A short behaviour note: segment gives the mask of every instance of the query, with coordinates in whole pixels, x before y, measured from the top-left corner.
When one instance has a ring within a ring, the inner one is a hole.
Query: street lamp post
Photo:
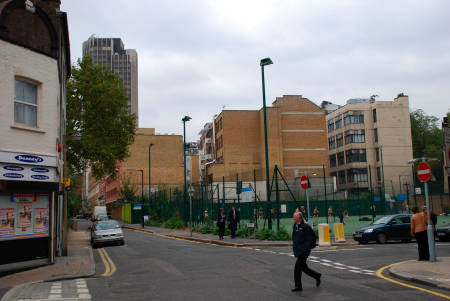
[[[189,216],[190,224],[190,236],[192,236],[192,228],[193,224],[192,219],[192,198],[194,190],[194,189],[191,183],[189,186],[189,192],[188,190],[189,196],[189,204],[190,210],[189,208],[190,214],[190,218]]]
[[[271,207],[270,198],[269,169],[268,146],[267,122],[266,104],[265,95],[265,89],[264,70],[264,66],[273,64],[272,60],[268,56],[267,58],[261,59],[260,62],[262,78],[262,82],[263,104],[264,127],[265,148],[265,152],[266,174],[266,189],[267,197],[268,219],[268,228],[272,230],[272,224]]]
[[[144,175],[144,170],[142,169],[136,169],[128,168],[128,170],[133,171],[137,171],[141,172],[141,195],[142,201],[141,208],[141,212],[142,228],[144,228]]]
[[[186,221],[186,204],[187,200],[186,196],[187,192],[186,179],[186,131],[185,126],[186,122],[190,121],[192,118],[188,116],[184,116],[182,119],[183,123],[183,147],[184,171],[184,187],[183,191],[184,199],[184,216]]]
[[[153,143],[149,143],[148,152],[148,184],[149,198],[149,202],[150,208],[152,204],[151,203],[151,147],[155,145]]]

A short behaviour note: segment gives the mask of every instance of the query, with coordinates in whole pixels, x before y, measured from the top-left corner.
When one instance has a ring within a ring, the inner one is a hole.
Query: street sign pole
[[[306,198],[307,202],[307,213],[308,223],[310,223],[310,212],[309,195],[309,187],[308,189],[309,184],[309,180],[307,176],[307,172],[305,172],[305,175],[301,177],[300,181],[301,185],[302,188],[305,189]],[[306,185],[305,183],[306,180]]]
[[[422,158],[422,162],[418,165],[417,173],[419,178],[424,184],[425,198],[426,202],[427,216],[427,222],[428,224],[427,229],[427,233],[429,252],[429,261],[433,262],[436,261],[435,246],[433,228],[431,223],[430,208],[429,200],[428,187],[427,183],[431,176],[431,169],[429,165],[425,162],[425,158]]]

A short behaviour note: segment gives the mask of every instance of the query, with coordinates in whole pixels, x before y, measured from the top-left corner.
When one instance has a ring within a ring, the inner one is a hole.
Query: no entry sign
[[[431,176],[431,169],[428,163],[424,162],[421,162],[418,167],[417,171],[417,175],[420,181],[423,182],[428,182]]]
[[[302,176],[301,176],[300,180],[301,188],[306,189],[308,188],[308,183],[309,179],[304,175]]]

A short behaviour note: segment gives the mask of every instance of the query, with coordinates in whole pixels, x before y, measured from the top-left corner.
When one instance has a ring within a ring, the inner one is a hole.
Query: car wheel
[[[386,243],[387,239],[387,237],[385,233],[378,233],[376,237],[377,238],[377,242],[380,244],[382,244]]]
[[[123,241],[121,241],[120,245],[124,245],[126,243]]]

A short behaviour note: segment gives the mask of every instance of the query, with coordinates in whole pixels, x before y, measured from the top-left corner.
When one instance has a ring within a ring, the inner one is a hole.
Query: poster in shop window
[[[31,202],[19,202],[18,207],[18,227],[30,227],[31,225],[31,212],[32,214],[31,207],[32,206]]]
[[[34,211],[34,233],[40,233],[47,232],[48,230],[47,208],[35,208]]]
[[[15,222],[14,213],[15,209],[13,208],[0,208],[0,235],[13,234],[14,234],[14,228]]]
[[[41,237],[47,237],[49,230],[49,194],[29,193],[0,193],[0,241],[32,238]]]

